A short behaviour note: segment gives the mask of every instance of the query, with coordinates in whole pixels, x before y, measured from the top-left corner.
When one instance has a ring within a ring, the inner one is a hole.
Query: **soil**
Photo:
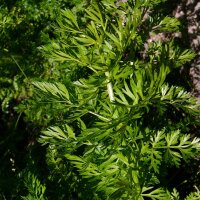
[[[196,54],[196,55],[195,59],[191,62],[190,67],[189,73],[193,84],[194,85],[193,94],[196,98],[197,96],[197,100],[200,104],[200,0],[182,0],[177,6],[173,13],[173,15],[186,23],[186,31],[182,34],[184,34],[182,38],[189,48],[190,47]]]

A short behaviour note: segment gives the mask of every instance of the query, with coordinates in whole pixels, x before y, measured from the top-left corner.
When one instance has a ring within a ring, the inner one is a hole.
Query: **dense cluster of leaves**
[[[193,59],[195,55],[189,50],[182,50],[176,46],[174,42],[164,41],[148,42],[149,33],[154,34],[165,32],[177,32],[180,24],[177,19],[169,17],[160,18],[160,16],[146,17],[146,13],[150,11],[162,1],[130,1],[126,3],[109,1],[95,2],[85,10],[84,23],[71,10],[64,10],[62,19],[58,21],[57,32],[60,36],[60,40],[42,48],[55,62],[60,62],[69,72],[64,83],[32,82],[37,89],[35,97],[35,104],[49,103],[61,116],[62,120],[57,122],[57,126],[52,126],[43,132],[40,142],[48,145],[47,155],[49,164],[54,165],[55,177],[60,170],[66,169],[65,174],[68,178],[73,175],[72,185],[79,199],[179,199],[179,195],[176,189],[172,190],[167,172],[170,167],[180,168],[181,162],[186,162],[198,155],[200,146],[199,139],[189,134],[189,126],[199,124],[197,105],[195,99],[181,87],[174,86],[166,81],[168,76],[174,69]],[[185,199],[191,199],[198,194],[198,190]],[[80,187],[86,187],[90,192],[86,194]],[[148,28],[143,26],[148,22]],[[74,76],[73,72],[80,73]],[[56,178],[52,175],[52,179]]]
[[[19,0],[14,3],[10,1],[2,2],[0,9],[0,52],[2,56],[0,63],[0,97],[2,104],[1,123],[0,128],[4,133],[1,137],[0,145],[3,164],[0,168],[0,199],[22,199],[26,200],[37,199],[135,199],[184,199],[191,200],[200,198],[198,187],[200,183],[196,183],[191,194],[191,188],[183,195],[179,190],[181,185],[189,180],[182,180],[178,184],[174,184],[174,175],[171,170],[178,171],[182,165],[189,164],[199,152],[200,140],[192,134],[191,127],[199,126],[199,111],[195,99],[181,87],[175,85],[176,81],[169,80],[172,74],[195,56],[192,51],[181,49],[174,40],[165,40],[151,41],[149,37],[162,33],[173,33],[180,30],[180,23],[177,19],[154,12],[167,0],[133,0],[125,2],[121,1],[85,1],[81,4],[79,0],[70,2],[66,0],[50,0],[35,1]],[[36,138],[42,127],[42,134],[39,140],[44,146],[37,143]],[[57,25],[51,25],[57,19]],[[43,57],[40,52],[44,53]]]
[[[30,87],[29,80],[35,77],[49,79],[49,76],[54,72],[53,67],[41,54],[38,47],[42,45],[47,44],[55,39],[52,27],[52,23],[58,18],[60,17],[61,9],[64,8],[71,8],[76,4],[81,3],[78,1],[61,0],[57,1],[53,0],[47,1],[48,0],[36,1],[19,0],[14,2],[8,1],[1,1],[0,6],[0,52],[1,56],[0,67],[0,78],[1,88],[0,97],[2,104],[3,111],[8,111],[9,107],[13,107],[12,102],[13,99],[17,101],[16,104],[19,103],[31,95],[29,89]],[[76,9],[79,9],[78,5]],[[52,75],[56,78],[56,75]]]
[[[1,107],[0,116],[0,156],[1,160],[0,173],[0,199],[15,199],[27,193],[24,184],[24,176],[27,180],[27,171],[41,177],[46,175],[41,167],[45,161],[45,153],[40,152],[46,150],[37,145],[36,139],[41,128],[51,120],[48,119],[42,124],[43,119],[39,118],[39,115],[32,118],[28,116],[33,116],[31,110],[28,110],[22,106],[24,101],[32,95],[32,90],[31,79],[40,78],[47,80],[53,78],[56,80],[61,78],[58,70],[54,70],[53,66],[47,59],[43,57],[38,47],[42,45],[47,44],[55,39],[55,36],[52,28],[52,24],[60,15],[62,8],[71,8],[78,3],[77,9],[82,5],[82,1],[54,0],[45,0],[37,1],[21,0],[9,1],[0,0],[0,87],[0,103]],[[24,115],[24,109],[26,112]],[[40,174],[37,173],[40,170]]]

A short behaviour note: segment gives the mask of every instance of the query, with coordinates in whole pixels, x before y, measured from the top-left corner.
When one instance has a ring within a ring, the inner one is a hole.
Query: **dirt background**
[[[192,90],[193,95],[197,97],[197,100],[200,104],[200,0],[180,0],[182,1],[177,1],[177,5],[174,11],[173,10],[173,15],[177,18],[184,21],[186,24],[186,29],[182,34],[181,38],[186,45],[187,46],[193,50],[196,54],[195,58],[191,63],[189,67],[189,74],[194,87],[193,92]]]

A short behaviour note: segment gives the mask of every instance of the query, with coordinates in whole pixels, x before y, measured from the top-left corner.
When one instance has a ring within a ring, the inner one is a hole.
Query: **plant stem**
[[[11,57],[12,59],[18,67],[26,79],[27,79],[27,77],[20,65],[18,63],[12,55]]]
[[[115,97],[114,96],[112,84],[110,80],[110,76],[109,72],[105,72],[105,74],[107,78],[107,88],[109,96],[110,101],[113,102],[115,101]]]
[[[110,121],[110,120],[98,114],[91,111],[88,111],[88,113],[92,114],[105,121]]]

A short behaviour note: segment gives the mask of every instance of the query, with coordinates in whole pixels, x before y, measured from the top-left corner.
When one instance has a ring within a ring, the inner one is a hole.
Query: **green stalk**
[[[116,101],[115,100],[113,89],[112,84],[110,80],[110,73],[109,72],[105,72],[106,78],[107,76],[107,82],[106,80],[107,84],[107,88],[109,96],[110,101],[112,102]]]

